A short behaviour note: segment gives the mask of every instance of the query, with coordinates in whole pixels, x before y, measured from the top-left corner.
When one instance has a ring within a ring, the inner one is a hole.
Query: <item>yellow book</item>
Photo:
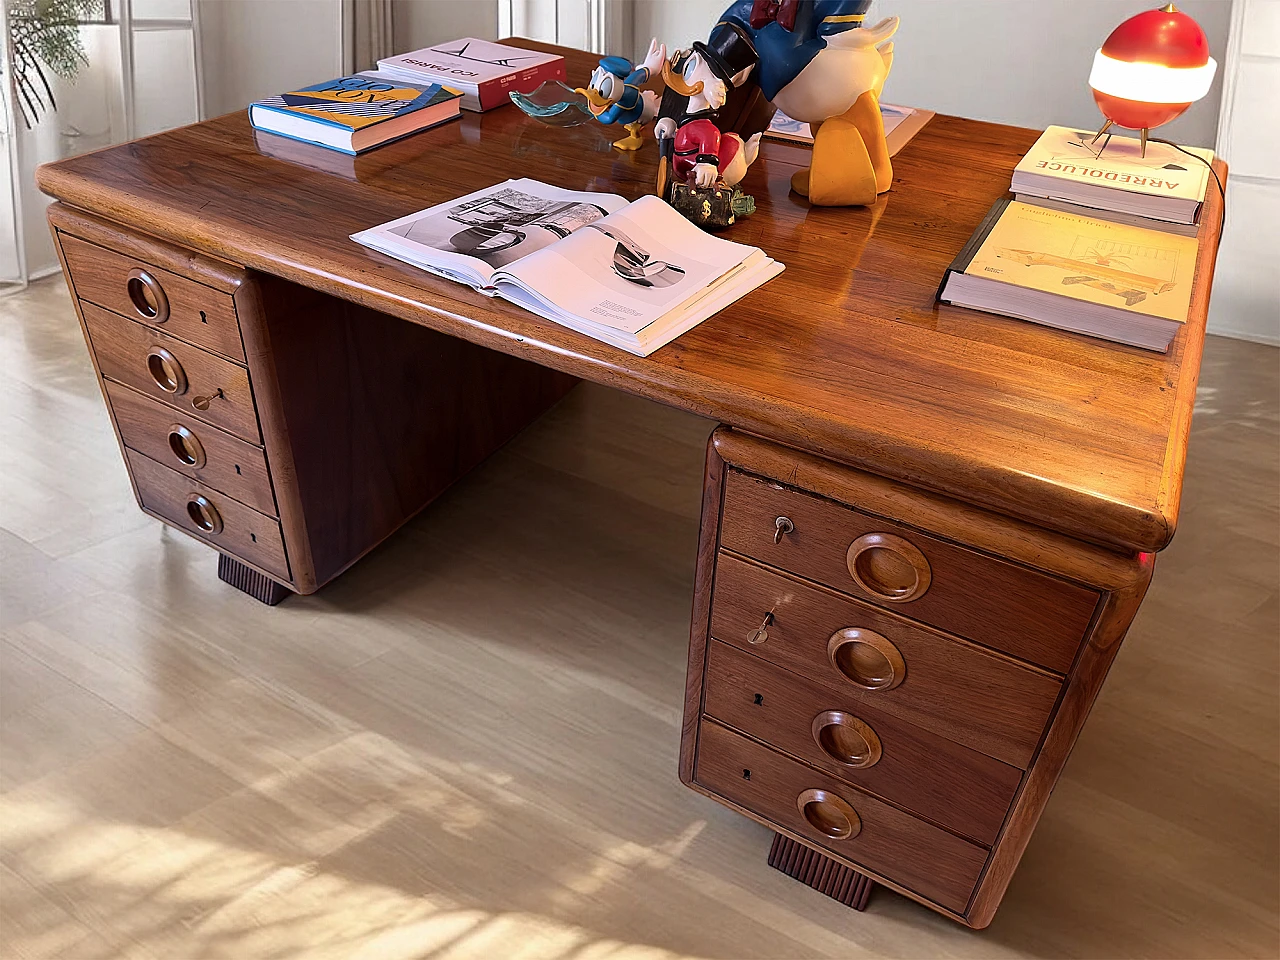
[[[1198,239],[1005,199],[999,200],[949,268],[938,293],[938,300],[1158,351],[1165,351],[1188,315],[1198,246]]]

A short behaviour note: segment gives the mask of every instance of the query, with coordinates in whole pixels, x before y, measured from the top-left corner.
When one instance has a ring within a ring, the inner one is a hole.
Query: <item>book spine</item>
[[[973,257],[997,222],[1012,199],[1009,195],[1005,195],[994,204],[944,273],[935,298],[939,302],[949,302],[943,297],[947,283],[953,273],[964,273],[971,262]]]
[[[564,58],[557,58],[556,60],[541,64],[519,72],[492,79],[478,85],[478,95],[481,111],[486,111],[505,104],[509,101],[509,92],[531,93],[543,83],[552,80],[565,81],[567,77]]]

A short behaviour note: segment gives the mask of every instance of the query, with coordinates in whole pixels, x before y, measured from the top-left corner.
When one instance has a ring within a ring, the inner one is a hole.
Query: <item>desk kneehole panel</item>
[[[1099,601],[1099,593],[1035,570],[992,557],[839,504],[731,469],[726,476],[721,538],[724,547],[1028,661],[1065,674],[1070,668]]]
[[[869,699],[862,701],[812,682],[717,640],[708,645],[704,702],[704,714],[961,835],[988,846],[994,843],[1022,777],[1022,770],[919,727],[874,706]]]
[[[117,383],[107,382],[105,386],[120,437],[125,446],[192,479],[197,480],[266,515],[278,516],[264,450]]]
[[[722,551],[718,556],[710,626],[711,637],[820,684],[843,704],[868,706],[1018,768],[1028,767],[1063,684],[1059,677],[974,644],[945,635],[875,607]],[[767,617],[770,625],[761,633],[758,628]]]
[[[960,914],[965,910],[987,857],[987,849],[910,815],[823,772],[811,768],[706,719],[700,725],[694,780],[698,786],[763,821],[798,837],[857,868],[884,875],[922,897]]]
[[[168,468],[133,450],[128,450],[127,461],[143,508],[230,555],[286,581],[290,576],[279,522],[206,485]]]
[[[87,303],[81,303],[83,315],[100,371],[105,378],[127,385],[175,409],[221,428],[250,443],[259,444],[261,438],[247,370],[243,367],[143,324],[129,320]]]
[[[60,242],[77,298],[122,316],[161,329],[173,336],[242,363],[245,358],[233,297],[196,281],[162,269],[129,256],[63,233]]]

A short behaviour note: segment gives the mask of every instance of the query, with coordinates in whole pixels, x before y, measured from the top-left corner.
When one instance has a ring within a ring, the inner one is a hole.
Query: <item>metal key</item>
[[[768,635],[768,628],[774,621],[774,614],[770,612],[765,615],[760,626],[754,630],[749,632],[746,639],[749,644],[761,644],[767,641]]]

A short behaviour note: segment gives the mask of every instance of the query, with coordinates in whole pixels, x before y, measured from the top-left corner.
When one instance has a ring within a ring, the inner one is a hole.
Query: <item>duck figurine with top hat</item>
[[[744,31],[732,24],[719,24],[706,43],[694,42],[690,51],[679,56],[674,71],[671,64],[665,64],[663,74],[667,87],[686,99],[679,116],[661,116],[655,127],[656,136],[673,141],[672,174],[675,180],[706,188],[720,182],[729,187],[737,186],[758,154],[759,133],[746,141],[737,133],[720,130],[717,113],[726,103],[730,88],[744,85],[757,63],[756,51]]]
[[[640,89],[666,60],[666,48],[655,39],[651,43],[645,61],[635,69],[627,58],[609,55],[601,59],[586,88],[580,88],[575,91],[585,97],[590,112],[603,124],[623,124],[628,132],[628,136],[612,143],[617,150],[635,151],[644,143],[639,130],[653,118],[657,111],[658,97],[655,92]]]
[[[892,170],[878,102],[893,59],[892,37],[899,25],[898,17],[889,17],[870,27],[863,26],[872,0],[736,0],[721,17],[721,24],[734,24],[747,32],[760,57],[756,79],[765,98],[793,119],[810,124],[815,136],[811,167],[792,176],[792,188],[818,206],[868,205],[892,185]]]

